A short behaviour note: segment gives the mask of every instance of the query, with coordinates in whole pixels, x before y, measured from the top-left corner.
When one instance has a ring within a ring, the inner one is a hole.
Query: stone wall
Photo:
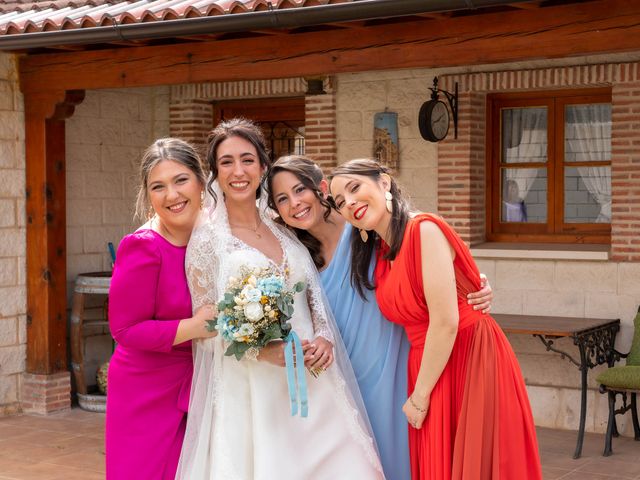
[[[551,88],[567,78],[580,85],[591,84],[601,86],[612,80],[631,80],[631,70],[625,67],[616,75],[612,64],[551,69],[553,65],[565,66],[571,63],[590,63],[590,58],[537,63],[541,70],[532,70],[534,63],[481,67],[474,69],[388,71],[338,75],[336,79],[338,164],[353,158],[373,155],[373,115],[386,109],[398,113],[400,158],[398,178],[416,208],[442,213],[471,244],[484,241],[484,173],[485,151],[484,126],[485,120],[484,95],[476,93],[479,78],[494,78],[492,92],[509,89],[512,82],[522,82],[527,75],[537,82],[519,88]],[[618,114],[618,132],[614,148],[624,150],[623,178],[612,186],[621,206],[625,224],[615,228],[614,240],[618,254],[616,261],[588,259],[568,260],[566,255],[548,259],[537,259],[525,250],[503,256],[486,254],[477,258],[481,270],[489,277],[495,293],[493,312],[538,315],[580,316],[621,319],[622,327],[617,339],[617,348],[622,351],[628,350],[632,334],[632,322],[640,302],[640,264],[634,262],[638,244],[637,188],[627,188],[639,184],[630,150],[638,144],[628,137],[636,138],[640,99],[635,82],[614,88],[614,124]],[[577,429],[579,417],[580,375],[578,369],[555,353],[546,351],[541,342],[533,337],[514,335],[509,338],[520,362],[528,387],[536,424],[556,428]],[[451,129],[446,141],[436,144],[424,141],[420,136],[417,125],[419,108],[429,97],[429,88],[435,74],[440,76],[442,87],[452,91],[453,81],[459,81],[461,86],[458,140],[454,140]],[[601,368],[590,371],[586,430],[602,432],[606,429],[607,398],[599,393],[594,380]],[[626,435],[632,434],[629,418],[619,420],[620,431]],[[561,341],[557,344],[569,352],[579,353],[571,341]],[[531,68],[529,75],[511,70]],[[508,72],[503,74],[491,73],[488,69]],[[640,74],[640,68],[633,67],[633,75]],[[569,72],[562,76],[553,70]]]
[[[122,237],[137,228],[140,223],[133,220],[139,162],[145,148],[155,139],[169,134],[169,87],[87,91],[84,101],[76,107],[74,114],[66,123],[67,188],[67,273],[69,309],[76,276],[81,273],[111,270],[111,261],[107,245],[111,241],[116,249]],[[95,372],[98,364],[108,358],[111,350],[111,339],[102,328],[86,329],[85,358],[87,385],[95,385]],[[90,298],[88,316],[101,316],[104,298]]]
[[[477,258],[479,268],[490,278],[495,296],[493,312],[520,314],[599,318],[619,318],[623,321],[617,337],[617,349],[624,352],[628,351],[633,333],[633,319],[640,303],[640,264],[590,260],[528,259],[525,251],[520,258],[507,258],[491,257]],[[536,424],[541,426],[566,429],[578,429],[580,398],[580,371],[571,363],[554,352],[548,352],[538,339],[527,335],[510,335],[509,339],[515,350],[527,384]],[[599,393],[595,378],[605,367],[601,366],[588,372],[589,387],[586,431],[605,432],[608,411],[607,396]],[[633,433],[630,415],[618,417],[618,425],[622,434],[629,436]],[[557,340],[554,346],[572,354],[579,360],[578,350],[570,340]]]
[[[17,75],[17,56],[0,53],[0,416],[13,413],[19,410],[21,375],[25,368],[26,348],[26,306],[25,261],[26,248],[25,233],[25,187],[24,119],[23,100],[18,86]]]
[[[404,191],[410,198],[414,206],[422,210],[437,211],[437,144],[424,141],[420,135],[416,120],[422,103],[428,100],[434,74],[428,70],[405,70],[389,72],[372,72],[337,75],[336,80],[337,152],[338,164],[354,158],[373,157],[373,146],[374,114],[388,110],[398,113],[400,170],[398,178]]]

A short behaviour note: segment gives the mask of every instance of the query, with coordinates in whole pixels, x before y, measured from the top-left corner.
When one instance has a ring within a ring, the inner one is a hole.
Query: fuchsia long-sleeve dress
[[[180,319],[192,317],[192,306],[184,266],[186,247],[174,246],[157,233],[150,230],[140,230],[123,238],[119,247],[109,293],[109,320],[111,332],[117,344],[109,366],[105,441],[106,445],[106,476],[108,480],[149,480],[174,479],[184,435],[193,367],[190,341],[172,347]]]

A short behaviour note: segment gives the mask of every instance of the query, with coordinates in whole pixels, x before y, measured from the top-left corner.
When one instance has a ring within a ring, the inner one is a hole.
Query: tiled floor
[[[103,415],[84,411],[76,408],[69,412],[43,417],[24,416],[0,418],[0,480],[96,480],[104,478]],[[577,461],[571,458],[575,445],[575,432],[539,428],[538,436],[545,480],[624,480],[631,479],[640,480],[640,443],[628,438],[614,439],[614,455],[606,458],[601,456],[603,444],[603,435],[586,434],[583,457]]]

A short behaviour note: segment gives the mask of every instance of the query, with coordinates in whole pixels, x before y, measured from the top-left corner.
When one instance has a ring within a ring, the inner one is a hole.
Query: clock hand
[[[441,114],[440,116],[433,120],[433,123],[438,123],[440,120],[441,119],[443,118],[444,114]]]

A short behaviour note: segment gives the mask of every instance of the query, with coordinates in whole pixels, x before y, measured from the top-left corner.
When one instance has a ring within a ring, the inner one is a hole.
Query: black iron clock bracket
[[[454,128],[454,138],[457,139],[458,127],[458,82],[455,82],[454,93],[449,92],[438,88],[438,77],[436,76],[433,80],[433,87],[429,87],[432,92],[431,97],[432,100],[438,100],[438,94],[443,93],[447,100],[451,109],[453,118]]]

